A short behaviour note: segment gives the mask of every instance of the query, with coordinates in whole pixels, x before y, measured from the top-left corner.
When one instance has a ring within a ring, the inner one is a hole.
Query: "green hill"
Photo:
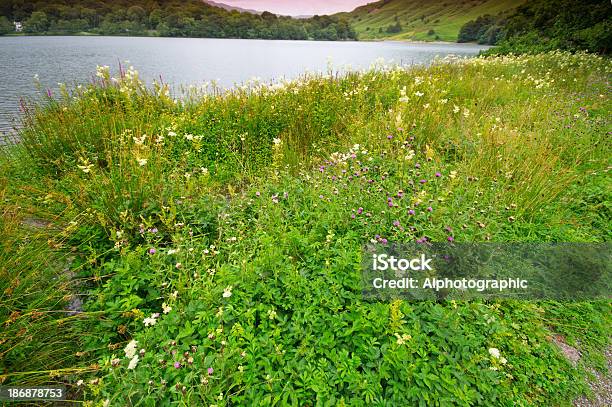
[[[348,18],[350,22],[359,35],[360,39],[383,39],[456,41],[460,28],[467,22],[485,14],[496,15],[512,9],[525,2],[524,0],[383,0],[362,6],[349,13],[342,13],[338,15]]]

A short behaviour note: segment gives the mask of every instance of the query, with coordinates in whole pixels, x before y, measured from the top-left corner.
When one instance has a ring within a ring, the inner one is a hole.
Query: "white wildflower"
[[[229,286],[225,288],[223,292],[223,298],[228,298],[232,296],[232,291],[233,287],[231,286]]]
[[[135,354],[136,354],[138,341],[132,339],[124,349],[125,354],[126,358],[133,358]]]
[[[488,351],[491,356],[497,359],[501,358],[500,357],[500,353],[499,349],[495,348],[489,348]]]
[[[146,327],[155,325],[159,316],[159,313],[155,313],[151,315],[151,316],[144,319],[143,322]]]
[[[168,306],[165,302],[163,303],[162,304],[162,309],[164,314],[167,314],[172,311],[172,307]]]
[[[141,167],[146,165],[148,161],[147,159],[137,159],[137,161],[139,165],[140,167],[141,165]]]
[[[139,356],[137,355],[135,355],[130,361],[127,368],[130,370],[133,370],[138,365],[139,361]]]

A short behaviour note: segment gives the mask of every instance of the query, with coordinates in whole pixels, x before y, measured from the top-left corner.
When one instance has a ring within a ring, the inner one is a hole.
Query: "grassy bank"
[[[429,302],[370,302],[362,297],[359,272],[362,244],[371,241],[527,241],[610,241],[609,136],[609,60],[594,55],[554,53],[533,56],[484,58],[409,68],[388,67],[342,76],[311,77],[273,86],[253,82],[226,94],[214,89],[192,89],[178,102],[160,85],[146,90],[133,69],[114,79],[106,69],[99,68],[96,85],[74,89],[26,109],[21,144],[4,150],[0,160],[2,211],[0,250],[1,293],[0,324],[1,379],[5,384],[62,382],[76,395],[101,405],[239,405],[417,405],[565,405],[585,391],[585,367],[606,368],[600,352],[609,345],[610,301],[574,303],[513,301]],[[583,353],[575,367],[550,340],[556,334]]]

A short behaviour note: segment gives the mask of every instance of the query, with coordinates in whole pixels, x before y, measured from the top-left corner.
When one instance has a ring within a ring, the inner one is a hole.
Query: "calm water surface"
[[[267,82],[279,78],[294,78],[307,71],[327,71],[330,60],[337,68],[349,65],[354,69],[366,68],[379,58],[404,64],[426,64],[436,57],[451,54],[466,56],[476,55],[484,47],[472,44],[450,44],[375,42],[331,42],[163,38],[111,37],[0,37],[0,132],[9,132],[19,112],[19,101],[21,97],[36,97],[37,91],[34,85],[34,76],[38,75],[41,84],[46,88],[57,89],[59,83],[73,84],[86,82],[92,78],[97,65],[109,65],[115,72],[126,60],[138,70],[142,78],[148,82],[161,76],[165,82],[176,88],[181,85],[201,84],[215,79],[222,87],[230,87],[256,76]]]

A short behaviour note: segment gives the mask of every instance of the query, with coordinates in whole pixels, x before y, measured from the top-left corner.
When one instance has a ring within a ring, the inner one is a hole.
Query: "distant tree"
[[[14,31],[14,26],[6,17],[2,16],[0,16],[0,35],[4,35],[10,33]]]
[[[400,23],[398,21],[397,23],[390,25],[387,27],[386,32],[390,34],[399,33],[402,31],[402,27]]]
[[[37,11],[32,13],[30,17],[24,22],[24,31],[32,33],[41,33],[46,31],[49,27],[49,22],[46,13],[39,11]]]

